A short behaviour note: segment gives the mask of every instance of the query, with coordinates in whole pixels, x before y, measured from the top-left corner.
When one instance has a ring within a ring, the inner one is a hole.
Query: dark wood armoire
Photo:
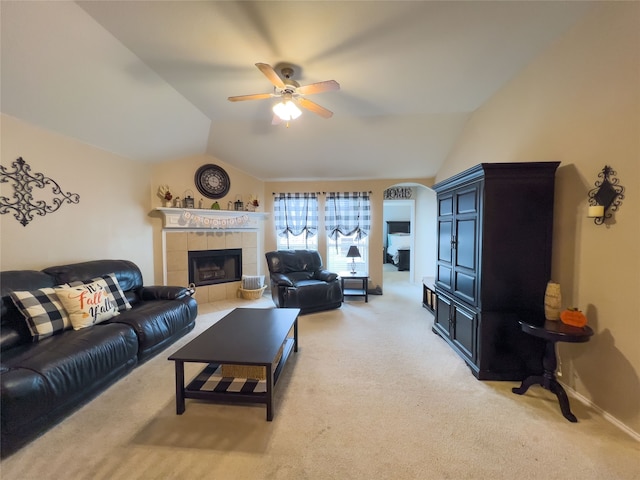
[[[442,337],[467,363],[476,377],[483,380],[519,380],[542,371],[543,342],[521,331],[519,320],[544,324],[544,293],[551,274],[552,238],[555,172],[560,162],[536,162],[532,163],[483,163],[439,183],[432,188],[437,192],[438,225],[436,286],[437,305],[433,331]]]

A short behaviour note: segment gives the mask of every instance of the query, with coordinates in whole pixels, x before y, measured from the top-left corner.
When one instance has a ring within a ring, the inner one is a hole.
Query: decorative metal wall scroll
[[[385,190],[383,197],[384,200],[397,199],[411,199],[413,194],[413,189],[410,187],[392,187]]]
[[[589,205],[594,206],[604,206],[604,215],[600,217],[596,217],[593,221],[597,224],[603,224],[606,219],[611,217],[613,212],[617,211],[624,198],[624,187],[619,184],[619,180],[613,176],[618,174],[609,166],[605,166],[598,175],[601,180],[595,181],[595,187],[588,192],[589,201]]]
[[[39,173],[31,174],[31,167],[20,157],[12,163],[13,172],[0,164],[0,183],[12,183],[14,190],[12,198],[0,195],[0,214],[7,214],[14,210],[14,216],[24,227],[32,220],[34,213],[41,216],[57,211],[63,203],[78,204],[80,198],[78,194],[68,192],[63,193],[59,185],[54,180]],[[45,200],[35,199],[32,192],[34,188],[43,189],[50,185],[52,196],[50,205]]]

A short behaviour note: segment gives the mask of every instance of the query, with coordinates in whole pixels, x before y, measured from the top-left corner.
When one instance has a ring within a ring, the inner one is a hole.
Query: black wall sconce
[[[594,224],[600,225],[604,223],[606,219],[611,217],[613,212],[617,211],[624,198],[624,187],[619,184],[619,179],[615,178],[616,172],[609,166],[605,166],[598,175],[599,179],[595,183],[595,187],[588,192],[589,202],[588,218],[594,218]]]

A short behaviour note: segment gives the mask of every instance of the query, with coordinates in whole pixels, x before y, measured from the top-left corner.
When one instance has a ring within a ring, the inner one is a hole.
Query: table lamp
[[[352,258],[351,273],[355,275],[356,271],[355,258],[360,258],[361,256],[357,246],[353,245],[351,246],[350,246],[347,254],[347,258]]]

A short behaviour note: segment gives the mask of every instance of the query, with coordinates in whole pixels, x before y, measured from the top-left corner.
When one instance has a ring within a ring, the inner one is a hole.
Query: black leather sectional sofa
[[[159,352],[194,328],[198,305],[187,288],[166,286],[144,286],[141,272],[134,263],[124,260],[99,260],[53,267],[38,271],[0,271],[1,314],[0,327],[1,452],[3,457],[13,452],[47,429],[139,364]],[[36,341],[27,327],[24,317],[9,295],[10,291],[35,291],[73,282],[85,281],[113,273],[132,309],[120,310],[118,315],[102,323],[78,330],[67,329]]]

